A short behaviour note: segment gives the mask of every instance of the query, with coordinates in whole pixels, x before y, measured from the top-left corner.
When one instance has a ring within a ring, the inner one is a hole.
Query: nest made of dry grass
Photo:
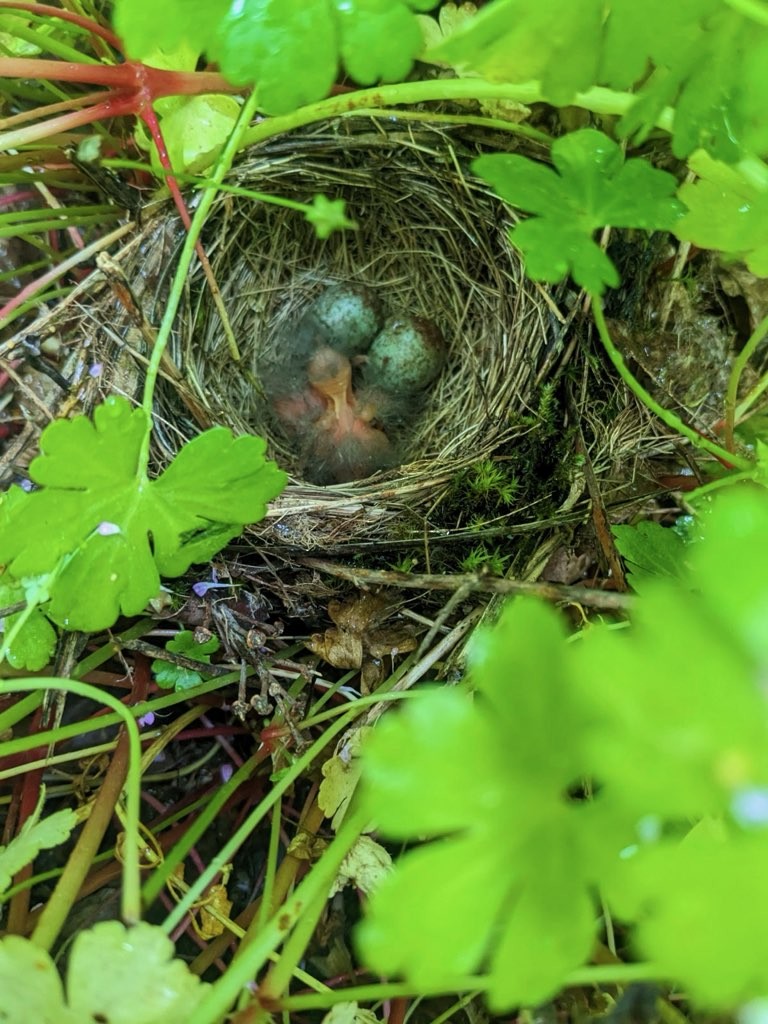
[[[270,455],[291,474],[291,482],[260,529],[276,541],[311,548],[365,536],[368,540],[393,534],[399,519],[425,513],[459,471],[513,440],[560,352],[561,330],[542,290],[525,279],[519,257],[508,240],[509,211],[469,169],[471,158],[498,145],[511,146],[505,133],[476,140],[469,129],[355,116],[300,130],[252,149],[231,175],[233,184],[306,204],[318,193],[345,200],[347,213],[360,227],[320,240],[299,211],[237,195],[221,194],[213,208],[202,236],[241,355],[235,360],[199,264],[191,272],[170,351],[184,378],[188,401],[181,401],[179,386],[167,380],[157,389],[155,450],[160,466],[207,421],[267,437]],[[368,479],[322,488],[301,479],[299,457],[270,415],[269,398],[260,388],[259,367],[296,317],[330,284],[361,283],[377,293],[388,313],[420,315],[438,324],[447,345],[446,368],[423,399],[423,410],[402,443],[402,465]],[[116,304],[113,291],[97,283],[67,304],[60,318],[68,333],[87,337],[87,361],[104,366],[97,390],[139,395],[146,342],[132,317]],[[150,326],[159,325],[182,234],[173,211],[152,219],[116,259]]]
[[[241,361],[235,362],[199,271],[190,279],[190,292],[196,297],[173,354],[214,422],[265,435],[276,460],[293,475],[292,484],[275,509],[279,534],[305,546],[389,529],[402,508],[427,503],[464,466],[491,453],[514,436],[557,352],[550,312],[539,291],[524,278],[519,258],[508,239],[509,214],[487,186],[471,175],[468,163],[481,149],[456,131],[356,118],[297,132],[251,151],[234,176],[236,184],[305,203],[318,193],[345,200],[347,213],[360,227],[319,240],[311,224],[290,208],[223,195],[208,219],[204,239],[241,353]],[[302,480],[300,459],[270,415],[269,398],[260,388],[260,368],[310,302],[329,284],[360,283],[373,290],[391,316],[405,312],[427,318],[439,326],[448,349],[447,366],[424,398],[422,412],[403,442],[401,466],[363,481],[321,489]]]

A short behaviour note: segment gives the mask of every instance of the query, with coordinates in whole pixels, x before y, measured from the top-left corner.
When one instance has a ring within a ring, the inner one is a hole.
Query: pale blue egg
[[[441,333],[434,323],[422,317],[404,316],[389,320],[374,340],[369,350],[365,373],[366,382],[372,386],[400,395],[417,392],[427,387],[438,375],[443,365],[445,357],[444,344]]]

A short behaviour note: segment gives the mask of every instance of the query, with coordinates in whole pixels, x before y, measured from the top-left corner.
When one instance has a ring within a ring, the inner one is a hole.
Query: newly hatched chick
[[[327,345],[314,352],[307,366],[308,388],[275,401],[274,408],[286,430],[302,443],[306,477],[317,484],[342,483],[365,477],[394,463],[395,455],[389,439],[383,431],[372,425],[378,414],[373,402],[359,400],[352,387],[352,367],[348,358]]]
[[[383,316],[380,300],[368,287],[357,284],[337,284],[327,288],[314,299],[299,318],[285,325],[281,330],[273,350],[260,362],[259,373],[266,393],[286,395],[299,390],[306,383],[308,362],[320,348],[330,347],[350,358],[358,357],[367,350],[383,325]]]

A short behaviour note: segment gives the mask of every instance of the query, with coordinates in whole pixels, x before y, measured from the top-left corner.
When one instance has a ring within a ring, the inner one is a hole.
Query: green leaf
[[[186,44],[199,54],[205,50],[230,5],[230,0],[163,0],[162,5],[152,0],[115,0],[113,22],[116,31],[125,45],[126,56],[137,59],[143,59],[154,50],[175,50],[182,44]]]
[[[247,524],[264,516],[267,502],[279,493],[287,477],[264,457],[265,441],[252,435],[235,438],[221,426],[205,432],[183,447],[166,471],[157,480],[149,481],[139,466],[140,449],[148,427],[145,412],[114,396],[95,409],[93,422],[84,417],[53,422],[41,435],[41,455],[30,465],[30,476],[43,488],[25,496],[6,511],[0,538],[0,558],[17,578],[52,573],[50,618],[69,629],[94,631],[111,626],[120,614],[138,614],[159,589],[160,574],[174,576],[185,572],[194,561],[206,561]]]
[[[673,5],[664,0],[645,0],[641,6],[634,0],[612,0],[608,8],[599,80],[618,89],[627,89],[640,79],[652,63],[662,66],[679,64],[681,55],[687,54],[700,35],[704,18],[719,5],[719,0],[678,0]]]
[[[405,4],[391,0],[332,0],[340,39],[340,55],[347,71],[360,85],[369,86],[380,80],[395,81],[404,78],[410,70],[414,58],[421,48],[422,38],[418,23]]]
[[[518,155],[496,154],[482,156],[473,161],[473,170],[491,184],[499,195],[509,204],[538,215],[522,223],[510,233],[511,240],[525,254],[528,273],[533,277],[550,282],[560,281],[569,270],[575,281],[586,289],[600,294],[605,286],[618,284],[618,275],[612,263],[593,239],[594,231],[604,226],[644,228],[648,230],[670,229],[682,212],[682,206],[674,197],[676,182],[672,176],[638,159],[625,161],[617,144],[601,133],[590,128],[559,138],[552,146],[553,169]]]
[[[613,0],[607,26],[602,72],[613,86],[625,87],[637,80],[643,57],[657,68],[640,87],[638,99],[619,125],[622,136],[636,136],[639,142],[646,138],[665,105],[674,106],[673,153],[684,158],[700,147],[719,159],[733,162],[749,151],[763,152],[768,144],[768,128],[761,114],[761,97],[768,86],[768,32],[763,24],[715,0],[683,0],[679,3],[663,5],[662,0],[650,0],[641,7],[629,0]]]
[[[160,928],[144,923],[128,928],[116,921],[107,921],[78,934],[73,944],[67,970],[67,1001],[57,970],[49,954],[28,939],[11,935],[0,940],[0,986],[4,1024],[88,1024],[94,1021],[107,1021],[111,1024],[185,1024],[210,988],[191,972],[183,961],[173,958],[174,946]]]
[[[321,239],[328,238],[335,230],[358,229],[358,223],[346,216],[346,205],[343,199],[330,200],[323,195],[319,194],[314,196],[311,207],[305,215],[307,221],[313,224],[317,237]]]
[[[666,576],[676,578],[682,575],[685,543],[677,532],[650,521],[643,521],[635,525],[618,525],[611,528],[619,552],[628,564],[630,571],[629,580],[634,589],[642,588],[646,579],[661,576]]]
[[[560,0],[540,0],[535,4],[520,0],[498,0],[482,9],[444,42],[428,53],[428,58],[478,72],[488,79],[516,83],[531,80],[540,80],[544,96],[555,104],[569,104],[576,93],[593,85],[597,75],[603,4],[598,0],[585,0],[578,4],[564,3]]]
[[[179,959],[173,959],[174,946],[162,929],[143,922],[128,929],[117,921],[101,922],[78,935],[72,949],[67,972],[67,994],[70,1007],[86,1021],[102,1020],[114,1024],[186,1024],[209,988]],[[141,987],[137,999],[137,985]]]
[[[678,194],[689,210],[674,227],[675,234],[682,240],[690,241],[700,247],[722,251],[732,258],[743,259],[750,270],[758,276],[768,276],[768,195],[744,179],[737,169],[699,154],[692,163],[700,177],[697,181],[683,183]]]
[[[185,445],[165,472],[151,484],[154,519],[152,527],[156,560],[161,573],[170,576],[182,575],[193,562],[207,561],[214,554],[246,524],[257,522],[266,515],[267,503],[279,494],[287,480],[287,475],[272,462],[265,459],[266,442],[258,436],[242,435],[234,439],[230,430],[217,426],[201,434]]]
[[[362,85],[405,79],[422,46],[422,37],[414,11],[428,11],[437,5],[436,0],[242,0],[237,4],[226,0],[176,0],[154,7],[148,0],[116,0],[114,22],[131,58],[145,59],[160,50],[175,51],[183,44],[218,61],[223,74],[236,86],[255,85],[261,108],[271,114],[283,114],[327,96],[342,64],[348,74]]]
[[[57,639],[57,634],[42,610],[38,606],[26,614],[26,620],[7,651],[7,660],[12,667],[37,672],[48,664],[53,654]],[[30,600],[28,579],[20,582],[12,579],[8,574],[0,574],[0,608],[10,606],[24,600]],[[17,612],[0,620],[0,633],[7,638],[25,612]]]
[[[365,86],[380,80],[398,80],[406,76],[422,44],[418,24],[410,9],[427,10],[435,6],[435,0],[243,0],[231,6],[219,26],[212,54],[219,62],[223,73],[236,85],[256,85],[261,107],[270,114],[281,114],[326,97],[337,75],[340,61],[351,76]]]
[[[31,1020],[39,1024],[86,1024],[86,1019],[65,1006],[63,986],[57,970],[49,954],[28,939],[15,935],[8,935],[0,940],[0,986],[4,1024],[28,1024]]]
[[[258,92],[260,107],[270,114],[284,114],[298,107],[325,97],[333,84],[337,67],[337,38],[330,0],[244,0],[240,3],[231,5],[218,27],[212,52],[223,73],[233,84],[242,86],[254,84]]]
[[[488,79],[514,83],[538,81],[545,99],[561,106],[572,102],[576,94],[598,84],[637,91],[637,99],[620,123],[621,135],[646,139],[666,105],[674,106],[673,153],[683,158],[701,146],[720,159],[734,161],[748,151],[762,153],[768,145],[768,125],[761,114],[762,98],[768,85],[768,31],[759,19],[737,11],[718,0],[681,0],[672,4],[659,0],[614,0],[607,4],[589,0],[576,4],[553,0],[531,4],[521,0],[495,0],[429,52],[426,59],[446,62],[461,72],[472,70]]]
[[[636,928],[637,944],[661,975],[675,979],[709,1008],[721,1010],[768,993],[768,974],[759,945],[768,908],[768,885],[762,881],[768,849],[768,725],[764,681],[768,673],[768,492],[754,486],[734,488],[707,500],[683,565],[654,531],[625,534],[638,560],[661,573],[649,579],[627,631],[592,625],[576,643],[567,643],[558,617],[550,609],[519,599],[505,609],[494,630],[480,630],[469,651],[470,677],[476,688],[474,702],[457,689],[430,691],[384,718],[363,747],[362,805],[384,835],[413,843],[372,896],[358,936],[365,961],[376,973],[404,974],[411,986],[453,988],[466,973],[485,971],[492,1011],[548,999],[574,967],[588,957],[595,926],[591,892],[598,888],[613,913]],[[578,782],[590,779],[590,798]]]
[[[768,967],[763,948],[768,901],[768,877],[764,869],[768,853],[768,835],[764,832],[758,835],[719,837],[705,834],[693,834],[680,844],[649,850],[638,860],[634,885],[645,897],[638,929],[637,944],[642,954],[651,958],[661,976],[673,977],[689,991],[703,1009],[719,1009],[741,1005],[751,999],[764,998],[768,992]]]
[[[586,809],[565,795],[583,771],[578,735],[579,710],[571,703],[562,674],[566,642],[555,612],[535,602],[517,601],[506,608],[494,631],[481,631],[471,649],[471,674],[478,691],[474,704],[465,694],[449,689],[431,692],[384,719],[363,748],[362,799],[382,832],[394,838],[432,840],[405,855],[371,898],[369,913],[358,934],[365,961],[378,973],[403,973],[414,986],[449,986],[456,977],[486,966],[491,976],[489,998],[494,1009],[541,1001],[554,994],[567,972],[582,962],[594,942],[595,918],[588,886],[592,863],[581,835]]]
[[[35,813],[23,825],[18,835],[5,847],[0,846],[0,893],[4,892],[10,885],[15,874],[24,867],[33,862],[41,850],[50,849],[65,842],[78,823],[78,816],[74,811],[67,809],[55,812],[41,819],[42,799]]]
[[[738,793],[768,785],[768,718],[759,681],[768,669],[768,553],[764,545],[768,530],[768,493],[755,487],[717,495],[701,522],[701,539],[686,548],[687,571],[681,581],[661,577],[646,583],[630,632],[619,641],[609,629],[592,628],[582,639],[573,667],[580,677],[584,703],[593,709],[587,736],[592,770],[609,787],[618,786],[624,806],[638,818],[651,813],[669,819],[692,819],[707,814],[728,813]]]
[[[161,126],[172,167],[175,171],[193,174],[202,174],[214,163],[231,132],[239,114],[240,106],[233,97],[221,95],[201,95],[186,98],[162,118]],[[153,166],[160,177],[160,162],[153,145]]]
[[[718,623],[720,628],[730,639],[732,647],[752,659],[757,677],[768,671],[768,630],[764,627],[768,619],[768,551],[765,540],[768,535],[768,491],[763,488],[745,487],[732,489],[717,496],[707,514],[702,516],[702,542],[691,545],[689,558],[692,579],[705,609],[705,621]]]
[[[152,672],[157,683],[161,688],[172,689],[178,692],[195,687],[207,677],[203,674],[156,658],[152,663]],[[204,664],[210,664],[210,654],[218,650],[220,645],[217,636],[212,636],[202,642],[198,642],[193,631],[183,629],[166,643],[166,650],[199,661]]]

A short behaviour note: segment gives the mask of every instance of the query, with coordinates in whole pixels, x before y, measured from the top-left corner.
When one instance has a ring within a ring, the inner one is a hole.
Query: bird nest
[[[509,243],[510,212],[470,170],[472,157],[511,142],[508,135],[474,137],[470,130],[355,116],[295,132],[253,148],[232,173],[230,184],[306,204],[318,193],[346,202],[346,214],[359,225],[321,240],[300,211],[234,193],[221,193],[211,210],[202,237],[232,330],[229,340],[199,263],[190,275],[169,352],[184,382],[162,381],[157,393],[155,445],[160,466],[207,422],[267,437],[270,454],[290,475],[290,484],[255,530],[273,542],[310,548],[392,536],[402,518],[426,524],[429,510],[463,469],[501,449],[518,435],[560,350],[559,334],[543,293],[525,279],[519,257]],[[432,385],[413,401],[418,411],[397,435],[397,464],[364,479],[323,487],[306,480],[305,457],[273,413],[270,379],[262,373],[307,308],[326,288],[340,284],[363,286],[373,293],[387,315],[421,317],[438,327],[445,344],[444,368]],[[116,260],[151,325],[159,325],[180,235],[174,214],[149,223]],[[118,368],[126,363],[135,378],[143,343],[135,321],[116,306],[113,292],[107,290],[88,309],[78,297],[94,361],[103,363],[102,389],[138,393],[135,381],[125,383]],[[73,307],[65,314],[71,331]]]

